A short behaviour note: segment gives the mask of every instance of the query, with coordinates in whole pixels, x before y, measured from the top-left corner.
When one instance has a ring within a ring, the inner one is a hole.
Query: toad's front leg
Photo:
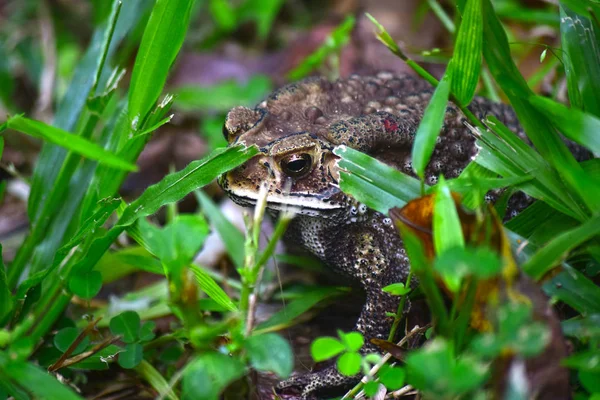
[[[370,343],[370,339],[387,339],[394,320],[387,313],[396,313],[399,302],[399,297],[383,292],[382,288],[388,284],[403,280],[408,270],[408,265],[403,256],[397,257],[398,254],[402,255],[401,242],[394,247],[385,245],[378,236],[363,232],[352,241],[352,252],[338,253],[338,257],[342,254],[350,255],[345,259],[353,261],[345,265],[337,265],[336,268],[352,276],[366,292],[366,300],[354,330],[363,334],[365,342],[361,350],[362,354],[378,352],[377,347]],[[280,393],[289,394],[298,394],[304,399],[316,398],[320,399],[332,396],[341,395],[358,383],[362,375],[348,377],[340,374],[336,369],[335,364],[323,370],[296,376],[280,383],[277,388]]]
[[[334,364],[322,370],[309,373],[296,375],[280,383],[277,387],[278,394],[298,395],[303,399],[320,399],[342,395],[358,383],[362,375],[344,376],[338,372]],[[355,329],[364,335],[365,343],[360,352],[364,354],[378,352],[377,348],[369,342],[371,338],[387,339],[392,323],[392,319],[386,315],[387,311],[395,311],[398,304],[398,298],[384,293],[378,288],[372,288],[367,293],[367,299],[355,328]]]

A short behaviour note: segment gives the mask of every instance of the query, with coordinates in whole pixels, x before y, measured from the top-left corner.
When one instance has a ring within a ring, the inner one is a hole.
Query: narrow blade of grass
[[[157,0],[145,30],[132,73],[131,84],[129,95],[129,118],[133,128],[137,130],[145,119],[147,114],[153,107],[159,96],[166,81],[167,74],[177,55],[183,43],[190,19],[193,0]]]
[[[303,294],[298,298],[285,305],[284,308],[274,314],[266,321],[258,325],[253,332],[254,334],[270,332],[280,330],[293,325],[295,320],[317,304],[322,301],[341,294],[345,292],[334,288],[321,288]]]
[[[565,270],[554,277],[543,285],[543,289],[548,296],[554,297],[562,301],[583,315],[588,315],[596,313],[600,313],[600,288],[593,282],[580,272],[569,266],[564,266]]]
[[[3,366],[2,367],[2,374],[9,377],[23,387],[29,392],[34,394],[38,398],[45,398],[71,400],[82,400],[84,399],[76,394],[65,385],[58,381],[51,375],[30,363],[23,361],[15,361]]]
[[[204,214],[214,226],[219,234],[227,250],[227,253],[232,259],[237,268],[242,268],[244,264],[245,249],[244,248],[244,235],[225,217],[221,211],[207,195],[201,191],[196,191],[196,196],[200,204]]]
[[[449,249],[457,247],[464,247],[464,240],[461,225],[453,198],[449,188],[444,178],[440,177],[435,196],[434,203],[433,225],[434,247],[438,255]]]
[[[1,258],[0,261],[0,325],[3,326],[5,318],[7,317],[12,310],[13,304],[13,297],[8,285],[5,267]],[[2,255],[2,247],[0,244],[0,258]]]
[[[339,51],[348,41],[353,28],[355,24],[355,18],[352,16],[348,16],[343,22],[334,29],[324,43],[317,50],[307,57],[287,75],[290,80],[298,80],[308,75],[309,73],[318,68],[326,61],[327,57]]]
[[[59,103],[52,125],[67,132],[74,131],[77,123],[85,107],[88,96],[92,88],[96,84],[95,78],[102,67],[101,56],[110,32],[116,22],[116,10],[118,6],[115,1],[110,17],[94,33],[90,43],[82,59],[78,64],[65,94]],[[38,211],[43,208],[47,194],[53,187],[59,171],[58,165],[62,163],[67,153],[65,149],[50,143],[45,143],[38,158],[31,182],[31,191],[28,203],[28,216],[32,223],[38,219]],[[133,20],[123,21],[122,28],[110,38],[114,44],[108,48],[116,48],[115,43],[120,41]],[[131,7],[139,6],[131,1],[123,5],[122,11],[124,15],[129,12]]]
[[[339,162],[340,169],[340,188],[371,208],[385,214],[393,207],[402,207],[409,201],[420,196],[421,185],[418,180],[395,169],[365,154],[346,146],[340,146],[333,151],[342,158]]]
[[[211,298],[220,305],[230,311],[238,311],[237,307],[223,290],[202,268],[195,265],[191,265],[190,268],[196,279],[201,290],[203,291]]]
[[[451,91],[461,104],[466,106],[470,103],[474,96],[481,71],[482,59],[483,25],[481,0],[468,0],[463,15],[462,21],[459,29],[452,60],[452,64],[455,71],[451,86]]]
[[[596,216],[585,223],[575,228],[565,232],[555,237],[529,259],[527,263],[522,266],[523,270],[535,279],[539,279],[550,270],[559,264],[568,253],[572,249],[595,236],[600,235],[600,216]]]
[[[560,9],[561,23],[560,27],[562,47],[565,53],[565,71],[567,78],[569,97],[573,106],[581,109],[600,118],[600,52],[598,48],[600,41],[600,33],[599,28],[589,17],[588,8],[594,3],[590,2],[585,6],[580,5],[581,11],[586,15],[580,15],[561,3]],[[575,1],[568,1],[568,7],[574,6]],[[596,12],[600,11],[600,7],[596,6]]]
[[[600,188],[591,191],[586,183],[587,177],[565,144],[560,138],[549,121],[526,101],[533,93],[531,91],[513,61],[507,37],[503,27],[495,14],[490,0],[483,0],[484,36],[487,45],[483,47],[484,55],[494,77],[509,98],[528,136],[542,156],[553,165],[573,193],[580,197],[588,208],[585,212],[600,209]]]
[[[435,145],[443,124],[450,92],[452,64],[447,67],[446,72],[442,80],[441,80],[424,112],[423,117],[416,133],[412,151],[413,168],[416,174],[422,179],[424,179],[425,170],[433,152]]]
[[[153,214],[167,203],[179,201],[188,194],[208,184],[221,174],[240,165],[260,152],[255,146],[247,147],[241,145],[222,149],[218,149],[202,160],[194,161],[182,170],[168,175],[158,183],[150,187],[136,200],[126,208],[118,222],[103,236],[95,239],[92,243],[87,254],[83,259],[73,266],[72,270],[78,272],[91,270],[114,241],[124,230],[139,218]]]
[[[178,400],[177,396],[170,385],[166,380],[155,367],[146,360],[142,360],[141,362],[135,369],[140,375],[144,379],[158,392],[159,398],[166,398],[170,400]]]
[[[574,108],[569,108],[550,99],[540,96],[532,96],[529,100],[531,104],[546,115],[566,137],[586,147],[596,154],[600,154],[600,120],[592,115]]]
[[[241,84],[235,81],[228,81],[212,86],[207,87],[195,86],[186,86],[178,88],[174,92],[176,97],[175,102],[175,107],[185,110],[203,110],[207,109],[221,111],[225,112],[234,107],[240,105],[252,107],[264,98],[272,89],[273,84],[270,78],[260,75],[256,75],[251,77],[245,84]]]
[[[90,159],[95,160],[105,165],[120,169],[131,171],[136,171],[137,167],[114,154],[105,150],[101,147],[94,143],[81,137],[52,126],[43,123],[39,121],[29,119],[22,116],[16,116],[11,118],[7,121],[8,127],[28,135],[42,139],[60,146]]]

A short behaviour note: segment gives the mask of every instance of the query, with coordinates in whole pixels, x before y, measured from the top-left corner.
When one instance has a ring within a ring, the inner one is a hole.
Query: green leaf
[[[434,200],[433,229],[434,248],[437,254],[441,254],[448,249],[456,247],[464,247],[464,238],[461,225],[455,203],[450,191],[443,177],[440,178]]]
[[[593,282],[580,272],[568,266],[563,265],[564,271],[560,273],[548,281],[543,285],[543,289],[548,296],[554,297],[562,301],[582,314],[587,315],[596,313],[600,313],[600,288]]]
[[[401,368],[392,366],[385,364],[380,370],[378,374],[379,380],[388,390],[397,390],[403,387],[405,382],[405,371]]]
[[[362,347],[364,343],[364,338],[362,334],[358,332],[343,333],[342,331],[338,331],[338,334],[347,351],[350,352],[355,352],[359,351]]]
[[[510,303],[500,307],[497,313],[497,318],[499,327],[497,332],[482,333],[471,342],[471,347],[474,352],[489,359],[493,359],[501,354],[514,353],[518,354],[524,357],[531,357],[540,353],[547,345],[551,339],[549,329],[543,323],[532,320],[532,310],[531,306],[525,303]]]
[[[288,303],[279,311],[274,314],[267,320],[261,323],[255,328],[255,332],[265,332],[279,330],[292,325],[296,319],[317,304],[326,299],[340,295],[345,292],[344,290],[327,287],[328,288],[316,289],[303,293],[297,298]]]
[[[9,315],[12,310],[13,306],[13,299],[12,294],[8,286],[5,267],[2,257],[2,246],[0,243],[0,326],[4,326],[4,319]]]
[[[179,215],[165,227],[161,228],[154,225],[148,222],[144,219],[140,219],[139,222],[144,243],[148,246],[148,250],[157,256],[166,267],[173,273],[190,264],[202,245],[209,231],[208,225],[206,221],[201,215],[185,214],[186,215]]]
[[[140,128],[148,113],[152,109],[160,94],[166,81],[167,74],[180,49],[186,34],[194,0],[157,0],[145,29],[133,69],[129,93],[129,117],[132,127],[136,130]]]
[[[408,294],[411,290],[412,289],[406,287],[404,283],[400,282],[396,283],[383,287],[382,290],[387,293],[397,296],[402,296]]]
[[[146,191],[125,210],[119,222],[121,224],[128,225],[138,218],[152,214],[165,204],[180,200],[188,194],[206,185],[221,174],[240,165],[260,152],[255,146],[247,147],[241,145],[216,150],[201,160],[191,162],[182,170],[168,175],[158,183],[149,187]]]
[[[360,354],[356,352],[346,352],[339,357],[336,364],[339,372],[343,375],[349,376],[353,376],[359,373],[361,365],[362,358]]]
[[[14,361],[0,365],[0,374],[10,378],[22,387],[27,388],[27,391],[35,396],[35,398],[44,399],[79,400],[83,400],[83,398],[74,393],[68,386],[61,383],[50,374],[38,368],[32,363],[20,361]]]
[[[345,18],[345,20],[337,26],[325,40],[321,46],[311,54],[303,59],[303,61],[291,71],[287,75],[290,81],[298,80],[308,75],[309,73],[323,65],[328,57],[337,53],[348,41],[353,28],[355,24],[355,18],[350,15]]]
[[[600,350],[596,349],[592,349],[574,354],[562,360],[561,364],[570,368],[577,369],[583,371],[595,372],[596,373],[600,372]]]
[[[572,249],[593,237],[600,234],[600,215],[592,218],[588,221],[575,228],[562,233],[551,240],[525,263],[522,268],[525,272],[536,280],[541,278],[546,273],[557,265],[568,253]]]
[[[119,365],[123,368],[128,369],[134,368],[139,365],[143,358],[143,346],[138,343],[130,343],[125,346],[124,351],[119,353],[118,360]]]
[[[590,2],[566,1],[561,1],[560,14],[561,45],[565,55],[564,59],[565,71],[569,96],[572,106],[584,110],[590,114],[600,117],[600,55],[597,47],[600,42],[600,32],[597,24],[589,18],[589,7],[595,7],[595,19],[600,15],[600,8],[596,3]],[[568,8],[573,7],[579,2],[579,6],[572,11]]]
[[[340,188],[345,192],[350,194],[358,201],[377,211],[386,214],[392,207],[401,207],[411,200],[420,196],[421,192],[421,185],[418,180],[395,169],[365,154],[346,146],[339,146],[333,152],[341,158],[338,165],[341,169],[340,174]]]
[[[139,218],[153,214],[165,204],[178,201],[191,192],[208,184],[221,174],[240,165],[258,153],[258,149],[254,146],[248,148],[242,145],[221,149],[217,149],[202,160],[194,161],[181,171],[168,175],[158,183],[150,187],[136,200],[125,209],[117,224],[103,236],[98,238],[93,241],[86,257],[79,262],[72,268],[76,271],[85,270],[91,270],[117,237],[129,226]]]
[[[600,371],[596,372],[584,371],[579,371],[578,376],[580,381],[582,385],[587,391],[591,393],[600,394]]]
[[[202,268],[195,265],[191,265],[190,268],[196,279],[201,290],[205,292],[208,296],[214,300],[220,305],[230,311],[237,311],[237,307],[223,290]]]
[[[450,92],[451,76],[451,65],[449,65],[443,78],[439,83],[426,108],[416,133],[412,149],[412,154],[413,168],[416,174],[422,179],[424,179],[425,170],[433,152],[437,138],[439,135],[443,124]]]
[[[133,343],[139,339],[141,324],[140,318],[137,312],[133,311],[126,311],[110,319],[110,324],[109,324],[111,332],[114,336],[123,335],[122,341],[126,343]]]
[[[59,103],[52,125],[65,131],[74,131],[83,111],[92,88],[97,84],[96,78],[103,67],[102,62],[104,53],[108,43],[108,54],[106,59],[110,60],[112,55],[127,32],[138,20],[145,2],[138,0],[132,0],[125,2],[113,2],[111,13],[108,19],[95,30],[87,50],[77,65],[65,94]],[[31,192],[28,204],[28,214],[31,221],[38,221],[38,211],[42,209],[48,193],[54,186],[55,181],[60,169],[55,167],[62,164],[66,154],[65,150],[51,143],[45,143],[38,158],[32,179]],[[120,18],[117,22],[116,18],[120,6]]]
[[[462,105],[468,105],[473,98],[478,83],[481,70],[482,56],[483,30],[483,20],[481,10],[481,0],[468,0],[462,18],[455,45],[452,61],[454,79],[452,81],[451,90],[454,95]]]
[[[571,192],[582,200],[588,210],[582,210],[582,214],[589,214],[589,210],[595,210],[600,209],[600,186],[587,184],[592,180],[583,170],[549,121],[526,101],[533,94],[513,61],[508,40],[503,27],[495,14],[490,0],[483,0],[484,28],[484,39],[487,45],[483,47],[484,55],[491,72],[497,82],[509,98],[519,120],[528,136],[543,158],[553,166],[567,185]],[[578,206],[578,201],[573,202]]]
[[[292,351],[288,342],[278,335],[273,333],[262,334],[250,336],[246,341],[245,346],[249,356],[251,365],[257,370],[267,372],[273,372],[281,378],[287,378],[291,373],[293,369],[294,359]]]
[[[29,119],[19,115],[11,118],[7,121],[8,127],[31,136],[41,138],[47,141],[58,145],[85,157],[99,162],[108,166],[129,171],[136,171],[137,167],[135,165],[125,161],[114,154],[105,150],[96,144],[82,137],[43,123],[39,121]]]
[[[236,81],[225,81],[212,86],[186,86],[180,87],[174,90],[175,97],[175,107],[180,109],[189,111],[202,110],[212,110],[226,112],[236,106],[245,106],[252,107],[263,99],[272,91],[273,83],[269,77],[260,75],[253,75],[244,85]],[[223,119],[221,115],[219,129],[221,130],[223,123]]]
[[[170,384],[157,369],[148,362],[142,359],[140,363],[135,367],[136,372],[154,388],[158,393],[158,398],[167,398],[171,400],[178,400],[178,398]]]
[[[371,380],[364,385],[363,389],[365,393],[365,395],[369,396],[371,399],[378,391],[380,386],[379,382]]]
[[[314,360],[318,362],[326,360],[331,358],[341,353],[346,350],[346,346],[338,340],[334,338],[330,337],[320,337],[313,342],[311,346],[311,354]]]
[[[141,326],[139,337],[140,341],[143,342],[147,342],[153,340],[156,335],[155,336],[154,330],[156,327],[156,323],[153,321],[145,321]]]
[[[78,329],[74,327],[68,327],[60,330],[54,337],[54,344],[57,349],[64,353],[73,343],[80,333]],[[90,338],[86,336],[77,346],[71,355],[76,355],[84,351],[90,343]]]
[[[569,108],[550,99],[540,96],[533,96],[528,99],[531,104],[546,115],[566,137],[586,147],[594,153],[600,153],[600,119],[592,115],[574,108]]]
[[[584,317],[580,316],[562,321],[561,326],[564,335],[581,339],[588,338],[596,339],[600,338],[600,314],[594,314]]]
[[[69,280],[69,289],[76,295],[87,300],[91,299],[97,295],[101,289],[102,285],[102,276],[100,272],[96,271],[85,271],[83,272],[74,274]]]
[[[467,276],[473,276],[482,279],[488,279],[500,273],[502,268],[502,262],[495,252],[485,247],[467,247],[463,248],[457,247],[453,247],[440,254],[434,261],[434,269],[442,276],[445,283],[452,292],[457,293],[460,288],[462,280]]]
[[[182,400],[217,400],[220,393],[230,383],[238,379],[246,373],[244,365],[237,359],[220,353],[212,352],[207,352],[198,356],[185,367],[183,374]]]
[[[241,4],[239,14],[240,19],[243,20],[249,19],[255,21],[257,25],[258,33],[259,38],[264,41],[267,37],[276,16],[284,2],[283,0],[247,0]]]
[[[487,373],[487,367],[482,363],[466,355],[456,357],[451,344],[442,338],[436,338],[424,347],[407,355],[406,362],[407,383],[435,398],[455,397],[459,395],[468,393],[484,383]]]
[[[207,195],[202,191],[196,191],[196,196],[200,204],[204,214],[214,226],[219,234],[227,250],[227,253],[231,258],[237,268],[242,268],[244,264],[245,251],[244,244],[245,240],[243,234],[225,217],[221,211]]]

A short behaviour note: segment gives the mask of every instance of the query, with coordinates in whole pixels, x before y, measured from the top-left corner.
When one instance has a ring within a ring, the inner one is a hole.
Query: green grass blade
[[[485,46],[483,48],[485,58],[496,81],[508,96],[526,133],[544,159],[551,163],[574,194],[581,198],[589,210],[583,210],[587,212],[600,209],[600,188],[587,184],[588,178],[566,146],[547,119],[526,101],[533,94],[513,61],[506,33],[495,13],[490,0],[483,0],[483,5]]]
[[[144,379],[155,389],[158,394],[158,398],[165,398],[171,400],[179,400],[173,389],[167,381],[155,367],[146,360],[142,360],[140,364],[135,367],[135,371]]]
[[[227,250],[227,253],[231,258],[238,269],[244,267],[245,248],[244,244],[245,240],[244,235],[225,217],[221,211],[210,198],[203,191],[196,191],[196,196],[201,206],[202,211],[206,217],[216,229]]]
[[[14,361],[2,367],[2,374],[9,377],[35,396],[35,398],[44,399],[79,400],[84,399],[76,394],[65,385],[61,383],[48,373],[40,369],[31,363],[23,361]]]
[[[148,113],[155,105],[166,81],[167,74],[181,47],[189,24],[193,0],[157,0],[145,30],[132,73],[131,84],[129,94],[129,118],[134,130],[140,129]]]
[[[100,61],[106,41],[110,38],[108,34],[115,23],[115,11],[113,10],[112,16],[95,31],[88,48],[82,59],[77,66],[68,88],[58,106],[52,125],[68,132],[74,131],[77,123],[85,107],[88,96],[95,83],[95,78],[102,66]],[[62,163],[67,153],[64,149],[51,143],[45,143],[39,155],[31,182],[31,191],[28,203],[28,216],[32,223],[37,220],[39,211],[43,208],[47,194],[53,187],[59,171],[58,165]],[[116,43],[122,39],[124,32],[113,35],[112,40],[112,47],[116,48]],[[123,15],[131,8],[137,4],[129,0],[123,7]],[[123,21],[123,26],[127,27],[128,21]]]
[[[270,332],[280,330],[293,325],[296,320],[310,309],[323,300],[338,296],[344,292],[344,290],[329,287],[327,288],[315,289],[301,295],[287,304],[279,311],[274,314],[267,320],[258,325],[253,332],[254,334]]]
[[[513,218],[505,224],[506,228],[518,234],[534,245],[540,247],[550,240],[564,232],[575,228],[579,225],[578,221],[554,209],[544,202],[538,200],[514,218]]]
[[[421,192],[421,184],[418,180],[395,169],[365,154],[346,146],[339,146],[333,151],[342,158],[339,162],[340,169],[340,188],[353,196],[357,200],[371,208],[385,214],[393,207],[401,207],[411,200],[420,196]]]
[[[136,200],[126,208],[118,222],[103,236],[95,239],[92,243],[86,256],[74,266],[72,270],[77,272],[88,271],[93,268],[117,237],[129,226],[139,218],[153,214],[167,203],[179,201],[188,194],[208,184],[221,174],[240,165],[260,152],[256,147],[247,147],[240,145],[223,149],[217,149],[208,156],[201,160],[191,162],[187,167],[180,171],[168,175],[158,183],[150,187]]]
[[[543,289],[548,296],[554,297],[562,301],[583,315],[588,315],[596,313],[600,313],[600,288],[593,282],[580,272],[568,266],[564,266],[565,270],[544,284]]]
[[[16,116],[11,118],[7,121],[8,127],[31,136],[36,137],[55,144],[89,159],[97,161],[108,166],[129,171],[136,171],[137,167],[114,154],[105,150],[96,144],[84,138],[70,133],[58,128],[43,123],[39,121],[29,119],[22,116]]]
[[[447,67],[446,73],[435,90],[428,105],[427,105],[415,136],[412,152],[413,168],[416,174],[424,180],[425,170],[433,152],[435,145],[443,124],[447,105],[450,93],[451,82],[452,64]]]
[[[289,80],[298,80],[306,76],[323,64],[329,56],[338,52],[347,43],[350,38],[350,35],[355,24],[355,18],[352,16],[348,16],[341,24],[336,27],[322,45],[315,51],[307,57],[287,75]]]
[[[270,78],[260,75],[256,75],[251,77],[244,85],[236,81],[227,81],[209,87],[193,86],[186,86],[178,88],[174,91],[175,97],[175,106],[180,109],[187,110],[203,110],[207,109],[221,111],[225,112],[234,107],[240,105],[252,107],[266,97],[272,89],[273,84]]]
[[[238,309],[229,297],[215,281],[212,277],[211,277],[200,267],[195,265],[191,265],[190,268],[196,279],[201,290],[203,291],[211,298],[220,305],[230,311],[237,311]]]
[[[560,263],[567,253],[577,246],[595,236],[600,235],[600,216],[596,216],[585,223],[575,228],[565,232],[555,237],[529,259],[527,263],[522,266],[523,270],[535,279],[540,279],[546,273]]]
[[[488,116],[487,124],[499,137],[490,132],[484,132],[479,142],[482,148],[475,161],[484,167],[504,177],[517,177],[530,175],[535,179],[519,187],[530,196],[544,201],[559,211],[582,221],[587,218],[587,214],[575,204],[563,182],[557,174],[535,150],[528,146],[495,117]]]
[[[596,154],[600,154],[600,119],[592,115],[574,108],[569,108],[550,99],[540,96],[532,96],[529,100],[531,104],[546,115],[566,137],[586,147]]]
[[[9,288],[6,274],[6,270],[2,259],[0,259],[0,326],[4,326],[5,319],[9,314],[12,310],[13,304],[13,299],[12,294]],[[2,245],[0,245],[0,258],[2,255]]]
[[[454,71],[451,87],[451,91],[462,105],[468,105],[473,99],[481,71],[482,61],[483,24],[481,0],[468,0],[458,34],[452,60]]]
[[[465,243],[461,225],[457,210],[449,188],[444,178],[440,176],[440,180],[436,187],[436,191],[434,203],[433,225],[434,247],[437,254],[441,254],[445,251],[457,247],[464,247]]]
[[[191,162],[187,167],[182,170],[167,176],[157,184],[151,186],[125,210],[119,223],[128,225],[138,218],[153,214],[165,204],[178,201],[188,194],[208,184],[221,174],[240,165],[260,152],[256,147],[247,147],[239,145],[223,149],[217,149],[204,159]]]
[[[561,4],[560,10],[561,22],[561,42],[565,55],[565,70],[571,104],[600,118],[600,51],[599,47],[600,41],[600,31],[598,25],[585,16],[580,15]],[[587,6],[581,7],[589,15]],[[596,12],[600,11],[600,7],[596,5]],[[568,1],[569,5],[574,2]]]

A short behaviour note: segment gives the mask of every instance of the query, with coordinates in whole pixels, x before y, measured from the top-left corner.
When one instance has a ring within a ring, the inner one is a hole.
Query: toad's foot
[[[352,388],[360,379],[359,375],[350,377],[342,375],[336,370],[335,366],[331,366],[320,371],[304,374],[299,374],[279,383],[276,388],[277,393],[288,395],[297,395],[304,400],[311,400],[322,399],[342,395],[348,390]]]

